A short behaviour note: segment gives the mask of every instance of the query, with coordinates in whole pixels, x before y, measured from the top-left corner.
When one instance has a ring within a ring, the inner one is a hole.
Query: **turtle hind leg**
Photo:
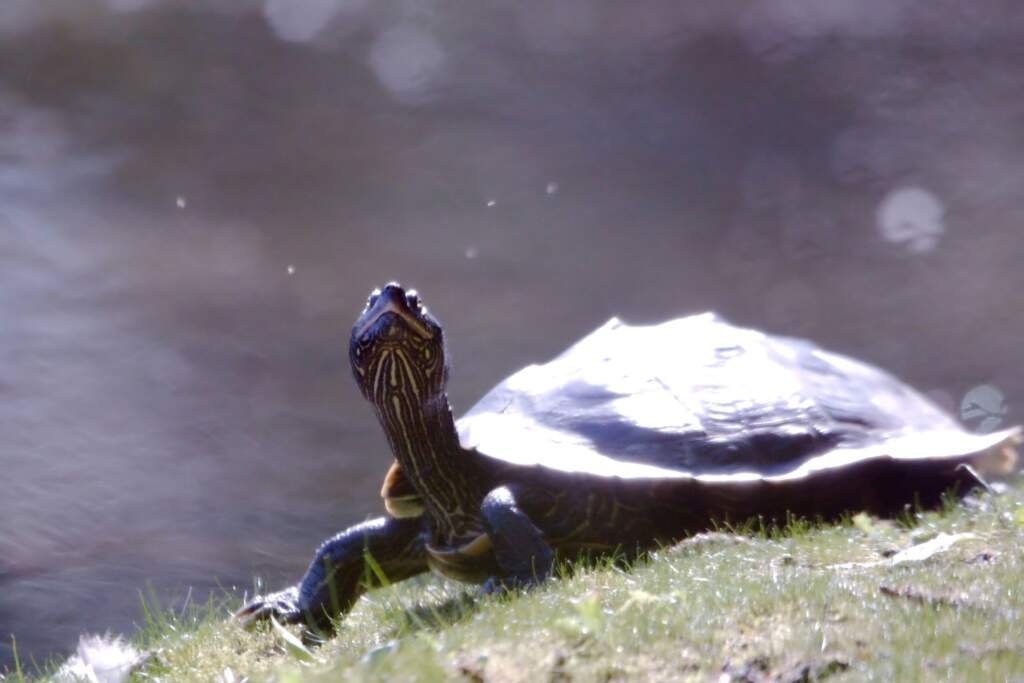
[[[525,587],[542,582],[549,577],[553,569],[555,554],[544,538],[543,533],[517,505],[515,495],[509,487],[503,486],[491,491],[483,500],[480,510],[485,529],[491,540],[494,554],[501,573],[487,580],[484,586],[484,592],[492,592],[505,588]]]
[[[1024,435],[1018,427],[1015,431],[1009,431],[1005,439],[993,446],[982,451],[973,457],[971,465],[982,474],[995,475],[1007,475],[1013,472],[1019,462],[1019,453],[1018,449],[1024,441]]]

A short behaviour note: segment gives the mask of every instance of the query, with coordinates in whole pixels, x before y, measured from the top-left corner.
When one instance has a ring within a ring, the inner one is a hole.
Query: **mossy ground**
[[[139,642],[157,653],[136,677],[149,680],[405,681],[822,680],[1024,680],[1024,483],[1019,480],[1003,494],[974,496],[965,502],[899,522],[872,520],[861,516],[840,525],[794,524],[781,532],[707,535],[661,551],[627,571],[607,564],[575,572],[522,595],[476,599],[467,588],[428,576],[368,594],[342,624],[337,637],[306,654],[290,646],[272,627],[249,632],[223,620],[227,607],[206,607],[186,616],[154,615]],[[924,560],[892,564],[891,554],[941,534],[967,534],[945,551]]]

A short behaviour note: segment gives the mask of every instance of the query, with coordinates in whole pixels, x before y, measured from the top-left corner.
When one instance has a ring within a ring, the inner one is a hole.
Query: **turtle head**
[[[353,327],[349,349],[351,366],[357,383],[364,397],[379,406],[392,404],[395,398],[421,405],[443,394],[447,376],[442,328],[422,304],[415,290],[406,291],[396,283],[389,283],[384,288],[371,292],[365,308]]]

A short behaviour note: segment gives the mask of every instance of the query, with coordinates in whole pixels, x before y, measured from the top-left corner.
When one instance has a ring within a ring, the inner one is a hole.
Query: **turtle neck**
[[[478,535],[482,529],[479,514],[479,507],[484,494],[476,477],[474,464],[460,444],[447,395],[443,393],[421,404],[401,399],[394,394],[383,404],[374,404],[377,415],[386,435],[394,455],[408,479],[421,497],[428,513],[434,519],[437,536],[447,544]]]

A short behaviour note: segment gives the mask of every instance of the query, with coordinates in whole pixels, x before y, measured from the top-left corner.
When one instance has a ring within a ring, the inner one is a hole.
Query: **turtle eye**
[[[413,309],[418,309],[420,306],[420,299],[418,294],[416,290],[409,290],[406,295],[406,301],[408,306]]]

